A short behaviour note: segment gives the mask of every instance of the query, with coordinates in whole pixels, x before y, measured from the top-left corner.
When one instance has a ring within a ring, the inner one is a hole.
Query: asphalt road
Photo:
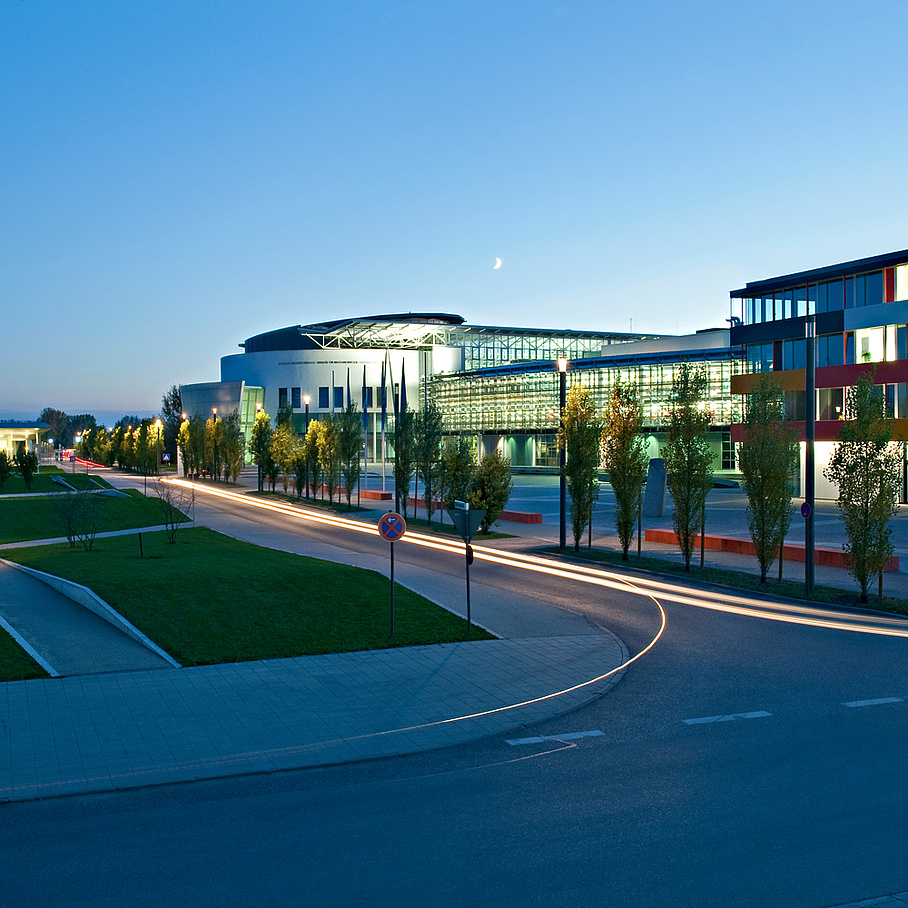
[[[680,604],[665,598],[666,628],[658,642],[607,696],[573,714],[529,730],[539,740],[515,744],[499,738],[414,757],[328,769],[5,806],[0,838],[3,903],[15,906],[163,905],[224,906],[303,905],[438,905],[755,906],[818,908],[906,890],[906,731],[908,727],[908,650],[905,638],[794,624]],[[475,570],[489,588],[532,583],[539,598],[574,608],[618,633],[634,654],[657,633],[662,617],[652,600],[578,582],[481,562]],[[290,549],[340,545],[354,558],[382,556],[374,538],[294,525],[277,515],[254,519],[231,508],[221,518],[251,537],[283,534]],[[446,576],[459,575],[462,560],[434,552],[431,566]],[[401,547],[398,558],[425,560],[425,552]]]

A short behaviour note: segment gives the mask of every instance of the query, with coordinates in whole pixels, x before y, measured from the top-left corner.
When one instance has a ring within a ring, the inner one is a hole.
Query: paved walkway
[[[908,904],[908,892],[903,892],[890,895],[867,899],[850,903],[832,906],[828,906],[828,908],[905,908]]]
[[[515,730],[575,709],[608,690],[619,678],[628,652],[614,636],[582,617],[527,596],[471,584],[473,619],[503,639],[178,669],[160,666],[162,662],[101,620],[28,576],[8,567],[0,573],[0,611],[64,678],[0,684],[0,802],[252,773],[327,765],[420,751]],[[353,555],[297,535],[242,520],[255,542],[387,571],[387,559]],[[463,580],[400,564],[395,579],[457,612],[464,598]],[[230,518],[211,512],[209,522],[230,533]],[[205,506],[197,501],[197,521],[202,523]],[[128,658],[148,659],[146,665],[128,665]]]
[[[47,672],[53,676],[171,667],[169,662],[107,621],[41,581],[0,560],[0,625],[13,635]]]
[[[106,664],[108,668],[137,668],[99,673],[103,658],[119,658],[116,630],[108,647],[75,643],[84,661],[69,664],[55,646],[76,640],[95,619],[72,605],[43,603],[36,587],[16,592],[4,571],[0,579],[0,614],[39,644],[68,678],[0,684],[0,725],[8,746],[0,746],[0,800],[15,800],[280,769],[300,768],[414,752],[493,734],[506,733],[574,709],[604,692],[619,679],[627,653],[615,637],[581,617],[527,596],[484,587],[475,574],[471,585],[473,618],[503,640],[181,669]],[[210,513],[200,495],[196,502],[197,521],[266,545],[386,571],[386,559],[358,556],[300,536]],[[396,579],[431,599],[462,613],[463,582],[408,565],[399,565]],[[712,492],[709,519],[717,532],[745,531],[742,492]],[[558,522],[547,513],[541,525],[506,524],[515,537],[495,543],[509,549],[555,543]],[[817,568],[817,582],[854,588],[846,571]],[[707,562],[755,569],[753,559],[707,552]],[[887,592],[908,596],[908,573],[886,575]],[[60,623],[64,630],[55,643],[42,636],[48,626]],[[615,545],[611,534],[595,533],[594,544]],[[133,485],[131,478],[111,475],[118,485]],[[645,547],[672,557],[672,547]],[[788,576],[804,567],[789,567]]]
[[[14,682],[0,685],[0,726],[8,743],[0,754],[0,800],[17,800],[342,763],[419,751],[512,731],[578,707],[607,690],[618,676],[601,677],[624,661],[624,649],[610,634],[475,642],[191,668],[76,676],[52,681]]]

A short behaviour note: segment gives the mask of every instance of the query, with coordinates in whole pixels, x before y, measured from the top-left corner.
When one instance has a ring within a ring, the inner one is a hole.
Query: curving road
[[[493,614],[495,595],[530,586],[538,599],[572,609],[616,632],[634,656],[647,650],[608,695],[571,715],[533,728],[523,740],[494,739],[397,760],[278,775],[7,806],[1,836],[5,901],[12,905],[415,905],[752,906],[820,908],[908,890],[905,859],[908,727],[908,622],[868,615],[824,612],[632,579],[647,595],[631,592],[612,572],[545,564],[491,547],[476,549],[474,615]],[[388,549],[374,533],[294,519],[278,511],[251,512],[235,501],[197,500],[197,517],[243,539],[380,567]],[[408,545],[396,549],[400,569],[440,574],[439,585],[463,574],[463,551]]]

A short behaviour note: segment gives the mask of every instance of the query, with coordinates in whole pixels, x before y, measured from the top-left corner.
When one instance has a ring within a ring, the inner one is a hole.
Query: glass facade
[[[554,440],[559,424],[560,380],[552,362],[543,369],[537,363],[522,370],[510,370],[503,374],[494,370],[435,375],[428,378],[428,394],[444,414],[446,433],[452,435],[498,435],[506,438],[506,453],[509,445],[517,451],[521,445],[534,444],[532,463],[518,463],[531,457],[525,450],[514,465],[556,466],[557,450]],[[644,431],[659,438],[667,425],[672,387],[680,361],[680,355],[664,362],[640,361],[610,365],[603,359],[588,363],[571,361],[567,377],[568,388],[578,384],[590,391],[600,411],[605,408],[611,387],[618,381],[637,386],[643,413]],[[740,421],[741,398],[731,393],[731,376],[743,370],[743,358],[729,350],[695,362],[705,368],[709,377],[707,405],[712,415],[711,423],[718,428]],[[733,469],[734,456],[729,434],[727,447],[721,444],[721,434],[716,435],[716,468]]]

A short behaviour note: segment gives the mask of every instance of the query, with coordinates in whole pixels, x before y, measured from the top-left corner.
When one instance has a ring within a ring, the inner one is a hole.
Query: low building
[[[8,421],[0,421],[0,450],[5,450],[10,458],[14,457],[19,451],[38,452],[42,439],[52,429],[47,423],[35,421],[6,420]]]
[[[180,386],[185,411],[205,416],[239,410],[244,433],[250,431],[258,404],[274,417],[280,407],[289,407],[297,432],[304,432],[308,419],[343,409],[350,401],[366,413],[368,462],[382,459],[381,429],[393,413],[395,400],[416,409],[431,399],[442,410],[446,435],[471,437],[481,455],[499,448],[518,469],[555,469],[557,462],[555,446],[559,405],[559,378],[554,365],[559,357],[567,358],[568,384],[581,383],[604,407],[608,389],[617,379],[639,385],[651,456],[659,456],[675,369],[684,360],[704,365],[710,376],[708,405],[714,417],[710,432],[716,471],[732,472],[735,466],[730,429],[741,400],[731,394],[731,377],[743,368],[742,350],[730,347],[728,329],[712,329],[685,336],[467,325],[461,316],[441,313],[415,313],[329,321],[280,329],[251,337],[241,344],[243,352],[221,358],[221,381]]]

